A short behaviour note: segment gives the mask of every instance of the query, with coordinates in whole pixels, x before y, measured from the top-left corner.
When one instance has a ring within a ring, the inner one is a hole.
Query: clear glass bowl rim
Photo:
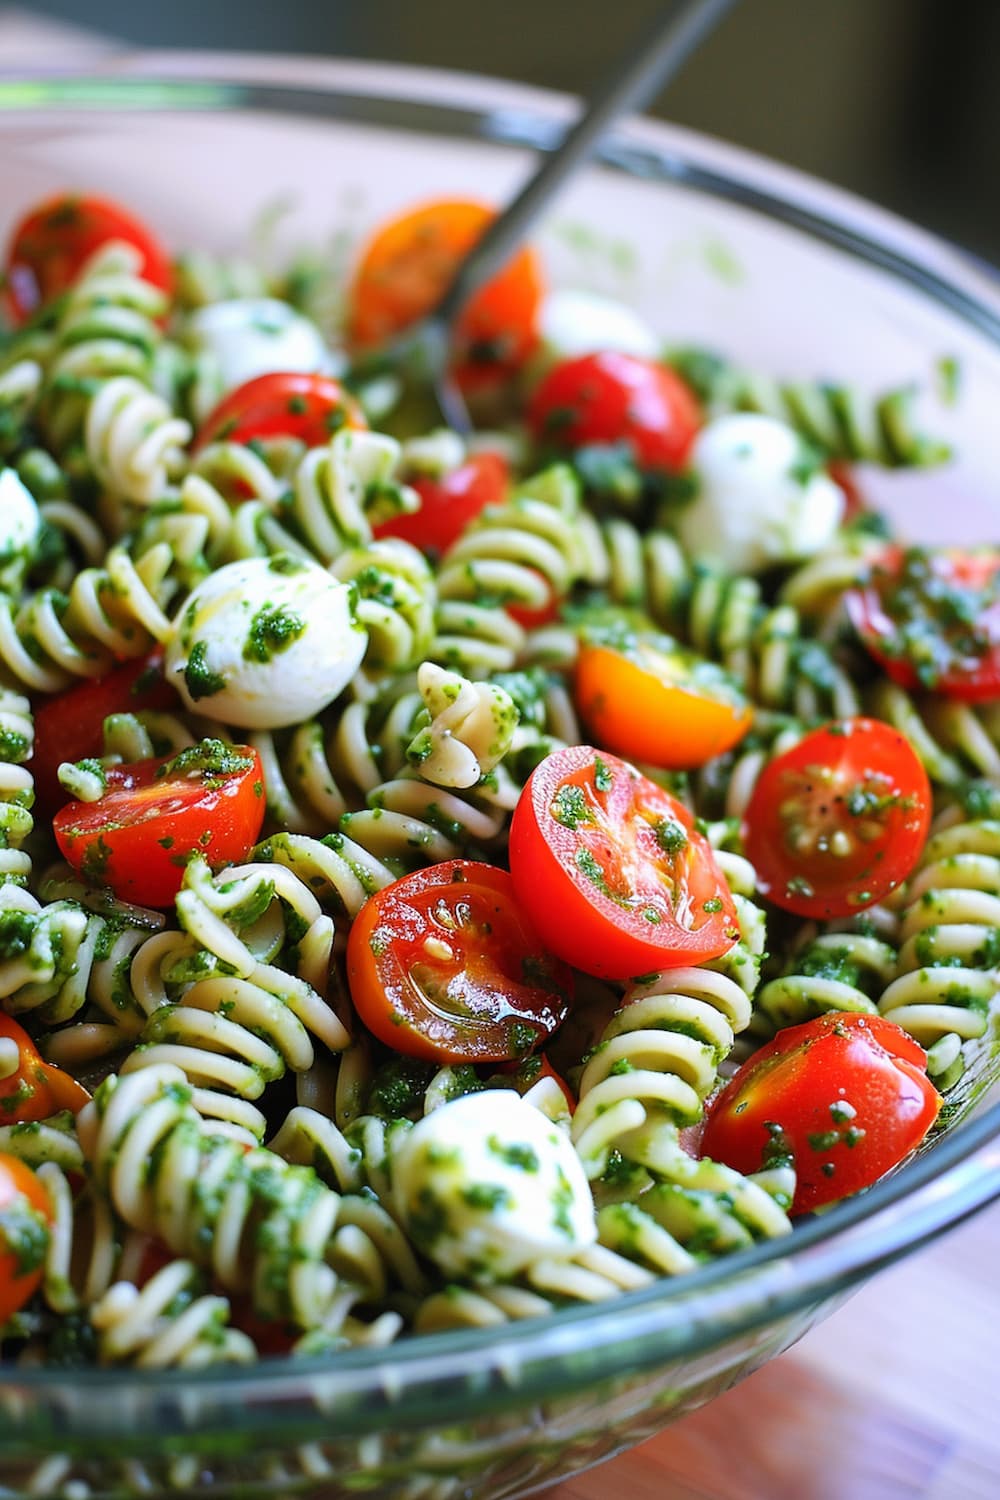
[[[20,1409],[16,1432],[0,1434],[0,1450],[54,1435],[49,1423],[57,1409],[61,1441],[100,1442],[121,1428],[108,1397],[127,1388],[137,1399],[129,1414],[129,1435],[137,1441],[228,1430],[244,1411],[262,1438],[271,1427],[284,1439],[293,1420],[301,1441],[399,1424],[404,1407],[386,1396],[388,1368],[399,1385],[408,1421],[439,1417],[445,1398],[450,1426],[498,1404],[545,1399],[623,1374],[686,1358],[808,1306],[821,1304],[1000,1197],[1000,1108],[999,1101],[958,1126],[876,1187],[797,1227],[791,1238],[769,1242],[605,1304],[568,1307],[542,1320],[422,1336],[382,1349],[351,1349],[311,1359],[266,1359],[256,1366],[198,1371],[90,1371],[11,1367],[0,1370],[0,1394],[16,1392]],[[568,115],[563,97],[480,78],[405,68],[226,55],[200,54],[139,53],[83,73],[0,76],[0,116],[7,120],[41,111],[273,111],[548,151],[559,141]],[[646,180],[663,181],[741,205],[887,272],[912,286],[1000,346],[1000,291],[986,271],[954,248],[881,210],[796,172],[688,130],[642,119],[622,126],[595,155],[597,165]],[[448,101],[433,97],[442,81],[448,85]],[[468,95],[456,102],[455,86],[465,84]]]

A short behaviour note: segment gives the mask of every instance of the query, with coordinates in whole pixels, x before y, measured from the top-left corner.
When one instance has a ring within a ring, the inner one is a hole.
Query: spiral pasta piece
[[[886,679],[879,679],[865,693],[865,706],[868,712],[899,729],[912,744],[932,781],[945,787],[958,789],[971,777],[980,776],[1000,781],[1000,749],[998,745],[998,723],[992,706],[982,707],[933,695],[915,696]]]
[[[677,1129],[701,1118],[703,1100],[715,1085],[719,1063],[731,1049],[735,1034],[747,1026],[752,1012],[746,993],[734,980],[707,967],[682,967],[661,973],[648,984],[631,986],[579,1078],[579,1104],[573,1119],[572,1136],[588,1176],[594,1179],[606,1172],[612,1155],[656,1172],[675,1158]]]
[[[64,453],[80,439],[90,398],[102,383],[114,377],[128,376],[145,385],[150,384],[154,355],[162,337],[157,321],[168,309],[165,294],[139,276],[142,256],[133,246],[113,240],[100,248],[84,265],[62,305],[46,360],[39,420],[56,455]]]
[[[139,656],[149,649],[152,642],[166,640],[171,624],[123,546],[110,548],[103,566],[83,569],[73,580],[68,595],[48,587],[34,592],[17,608],[11,596],[0,591],[0,659],[10,676],[34,692],[56,693],[77,678],[104,675],[117,660]]]
[[[22,847],[32,830],[34,821],[30,810],[34,799],[33,778],[30,769],[24,763],[30,758],[34,737],[33,722],[29,700],[11,689],[0,686],[0,886],[8,883],[25,884],[31,870],[31,857]]]
[[[20,358],[0,371],[0,456],[6,457],[15,453],[25,445],[30,421],[36,409],[42,385],[43,372],[40,364],[34,359]]]
[[[925,467],[945,462],[950,456],[949,446],[923,432],[914,411],[920,391],[912,384],[872,396],[851,385],[823,382],[780,382],[753,371],[746,371],[704,350],[692,349],[672,352],[668,360],[692,385],[712,415],[739,410],[766,414],[789,424],[828,460],[861,460],[889,467]]]
[[[290,1165],[265,1148],[252,1149],[214,1134],[191,1104],[191,1090],[179,1069],[163,1064],[106,1080],[78,1118],[80,1138],[97,1185],[129,1226],[162,1239],[174,1254],[203,1268],[228,1292],[250,1295],[257,1315],[329,1334],[343,1333],[345,1320],[357,1302],[376,1301],[385,1296],[389,1276],[381,1254],[364,1226],[384,1222],[375,1204],[344,1198],[325,1186],[310,1168]]]
[[[895,1022],[931,1051],[931,1069],[961,1071],[961,1061],[953,1037],[960,1045],[986,1034],[990,1006],[1000,989],[1000,822],[981,820],[955,823],[933,834],[898,902],[901,909],[900,947],[896,977],[883,991],[878,1002],[879,1012]]]
[[[429,651],[433,640],[436,587],[430,567],[418,550],[401,539],[387,539],[342,552],[329,569],[340,581],[353,583],[358,594],[357,619],[367,629],[369,640],[364,665],[400,673],[415,667]]]
[[[147,507],[169,495],[171,478],[181,471],[184,447],[193,435],[189,422],[175,415],[167,401],[134,377],[121,376],[103,381],[87,407],[84,428],[84,445],[90,468],[99,483],[113,498]]]
[[[205,1294],[202,1276],[190,1261],[175,1260],[158,1271],[141,1289],[129,1281],[116,1281],[90,1309],[90,1322],[96,1331],[99,1362],[104,1365],[129,1365],[139,1369],[200,1368],[223,1363],[250,1363],[258,1357],[255,1345],[246,1334],[227,1326],[230,1313],[227,1298]]]
[[[444,554],[437,577],[439,601],[435,641],[428,655],[435,661],[477,678],[513,667],[524,645],[524,631],[502,606],[515,603],[535,610],[567,595],[575,582],[584,576],[586,562],[580,529],[579,486],[569,466],[557,465],[521,483],[504,503],[487,507]]]
[[[786,974],[764,985],[755,999],[755,1030],[774,1030],[804,1022],[828,1011],[859,1012],[872,1015],[878,1012],[877,998],[895,975],[897,955],[894,947],[870,934],[857,932],[833,932],[819,935],[791,960]]]

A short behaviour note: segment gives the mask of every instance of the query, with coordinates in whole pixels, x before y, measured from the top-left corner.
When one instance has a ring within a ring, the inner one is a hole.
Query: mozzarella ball
[[[4,564],[19,556],[32,552],[38,539],[41,522],[40,514],[35,500],[14,469],[5,467],[0,474],[0,564]]]
[[[419,1121],[392,1154],[393,1196],[401,1222],[419,1246],[446,1275],[483,1284],[512,1278],[541,1257],[569,1258],[596,1240],[596,1224],[592,1194],[579,1159],[567,1135],[512,1089],[496,1089],[473,1093],[444,1104]]]
[[[726,569],[754,572],[773,564],[808,557],[829,544],[843,516],[844,493],[823,469],[818,467],[795,430],[777,419],[754,413],[735,413],[719,417],[704,426],[692,449],[691,465],[698,487],[694,501],[677,511],[676,528],[682,544],[692,557],[715,561]]]
[[[539,312],[539,333],[541,345],[537,358],[540,372],[562,361],[606,350],[625,353],[646,358],[656,358],[660,342],[650,327],[629,307],[611,298],[592,292],[564,289],[550,292],[542,302]]]
[[[165,671],[190,709],[238,727],[270,729],[296,724],[317,714],[344,689],[363,660],[368,634],[355,617],[354,586],[338,581],[317,564],[285,554],[230,563],[216,570],[194,589],[177,615],[165,652]]]
[[[195,349],[210,356],[214,363],[219,396],[257,376],[271,372],[336,373],[337,359],[328,349],[318,328],[307,318],[283,301],[271,298],[241,298],[212,303],[192,313],[187,325],[187,338]]]

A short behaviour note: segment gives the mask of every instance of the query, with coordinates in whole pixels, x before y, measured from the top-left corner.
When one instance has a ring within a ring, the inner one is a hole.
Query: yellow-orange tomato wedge
[[[749,730],[753,718],[750,706],[720,668],[695,656],[666,638],[637,638],[620,647],[605,643],[583,643],[577,659],[574,694],[577,708],[596,742],[619,755],[661,768],[675,770],[691,769],[735,746]]]

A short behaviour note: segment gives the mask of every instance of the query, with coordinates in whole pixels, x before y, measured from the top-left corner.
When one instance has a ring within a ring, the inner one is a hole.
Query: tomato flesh
[[[260,833],[265,809],[264,783],[259,754],[251,747],[206,741],[178,754],[108,768],[106,793],[93,803],[72,802],[57,812],[53,827],[61,851],[70,864],[89,879],[109,887],[121,899],[153,907],[170,905],[179,890],[188,856],[198,851],[214,866],[243,860]]]
[[[170,710],[178,705],[177,695],[162,673],[163,653],[159,648],[148,656],[126,663],[100,678],[86,679],[63,692],[42,702],[34,711],[34,744],[30,763],[38,807],[49,816],[66,801],[67,795],[58,780],[58,767],[64,762],[73,762],[103,754],[103,720],[116,713],[139,713],[145,710]]]
[[[421,508],[414,513],[398,515],[373,527],[375,538],[390,536],[400,538],[426,552],[442,554],[453,544],[488,505],[499,503],[504,498],[510,483],[509,468],[500,454],[488,450],[471,455],[455,469],[439,478],[417,477],[410,482],[421,498]]]
[[[544,446],[570,452],[586,445],[626,443],[640,469],[675,472],[683,468],[702,420],[695,394],[675,371],[638,356],[615,351],[606,351],[578,357],[558,364],[544,378],[529,401],[527,419],[536,441]]]
[[[0,1155],[0,1327],[30,1299],[41,1283],[51,1217],[51,1207],[46,1190],[33,1171],[17,1158],[5,1153]]]
[[[425,203],[390,221],[375,233],[363,252],[349,292],[349,336],[356,348],[371,348],[383,344],[439,304],[464,257],[495,218],[495,210],[477,201],[444,199]],[[536,346],[538,313],[544,288],[539,258],[531,248],[521,248],[493,278],[469,299],[456,324],[454,375],[466,390],[502,380],[522,365]]]
[[[355,1007],[368,1030],[397,1052],[437,1062],[496,1062],[526,1056],[555,1030],[568,1011],[573,979],[566,967],[545,950],[515,895],[510,875],[494,866],[456,859],[403,877],[370,898],[352,924],[347,949],[348,978]]]
[[[859,718],[832,722],[806,735],[797,745],[768,763],[757,782],[745,812],[743,835],[747,855],[756,868],[759,890],[776,905],[799,915],[822,919],[849,916],[879,901],[900,884],[915,866],[928,835],[932,798],[926,772],[908,740],[894,728],[877,720]]]
[[[0,1124],[17,1124],[41,1121],[66,1109],[76,1114],[90,1098],[89,1092],[69,1074],[42,1059],[29,1035],[14,1018],[0,1011],[0,1037],[12,1042],[17,1046],[19,1056],[18,1069],[0,1080]]]
[[[691,769],[733,747],[750,730],[753,710],[718,667],[679,648],[670,640],[639,636],[620,646],[600,643],[582,644],[576,663],[574,695],[578,709],[597,742],[620,754],[666,769]]]
[[[587,746],[574,746],[552,752],[533,772],[515,808],[510,833],[510,866],[517,894],[531,913],[546,946],[576,967],[603,978],[624,979],[717,957],[728,950],[739,935],[733,900],[711,850],[684,805],[621,759]]]
[[[318,373],[275,372],[257,376],[227,393],[203,422],[196,436],[192,451],[197,451],[211,443],[225,441],[242,444],[279,437],[297,438],[309,447],[322,447],[340,428],[363,429],[368,425],[360,405],[338,381]]]
[[[110,240],[126,241],[142,256],[139,277],[170,294],[173,282],[169,257],[148,228],[137,218],[113,201],[93,195],[60,194],[36,206],[15,226],[7,251],[3,280],[5,311],[15,327],[23,323],[73,284],[86,261]]]
[[[888,548],[874,561],[864,582],[844,596],[847,613],[864,646],[892,680],[910,690],[925,689],[971,703],[1000,699],[1000,548],[990,547],[973,551]]]
[[[926,1053],[891,1020],[857,1013],[828,1013],[812,1021],[785,1029],[744,1063],[711,1105],[700,1146],[703,1154],[747,1174],[757,1171],[776,1157],[791,1156],[798,1180],[791,1212],[799,1215],[872,1185],[920,1144],[937,1117],[942,1100],[926,1075]]]

